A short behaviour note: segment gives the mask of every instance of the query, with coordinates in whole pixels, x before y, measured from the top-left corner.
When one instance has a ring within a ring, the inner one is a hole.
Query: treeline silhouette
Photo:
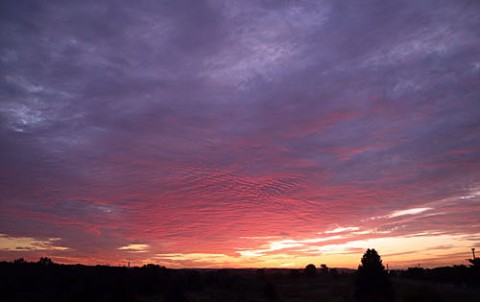
[[[392,275],[415,280],[432,281],[442,283],[471,287],[475,287],[480,286],[480,271],[474,267],[468,267],[464,265],[456,265],[448,267],[439,267],[430,269],[419,267],[411,267],[406,270],[396,271],[392,271],[391,274]]]
[[[177,302],[210,301],[378,301],[480,301],[479,282],[479,262],[473,258],[469,266],[461,265],[428,269],[416,267],[405,270],[386,270],[378,253],[373,249],[368,249],[362,257],[358,270],[332,269],[322,263],[319,268],[312,264],[307,265],[303,270],[295,269],[171,269],[153,264],[130,268],[126,267],[70,265],[57,264],[47,257],[42,257],[36,262],[28,262],[22,258],[9,262],[0,262],[0,301],[154,301]],[[439,286],[444,283],[455,288]]]
[[[149,266],[128,270],[123,267],[91,266],[75,265],[63,265],[55,264],[50,260],[42,260],[36,263],[29,263],[20,258],[11,263],[6,262],[0,263],[0,300],[5,301],[112,301],[132,301],[135,295],[147,295],[158,290],[163,290],[167,288],[168,270],[159,266]]]

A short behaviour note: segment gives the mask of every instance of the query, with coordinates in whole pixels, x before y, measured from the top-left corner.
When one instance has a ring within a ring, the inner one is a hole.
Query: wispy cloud
[[[336,228],[331,230],[325,231],[326,234],[337,233],[349,232],[358,231],[359,229],[359,227],[338,227]]]
[[[130,245],[123,246],[118,248],[118,250],[130,252],[146,252],[151,247],[147,244],[128,244]]]
[[[425,207],[421,208],[415,208],[403,210],[394,211],[394,212],[386,216],[389,218],[394,218],[407,215],[416,215],[422,213],[426,211],[432,210],[432,208]]]

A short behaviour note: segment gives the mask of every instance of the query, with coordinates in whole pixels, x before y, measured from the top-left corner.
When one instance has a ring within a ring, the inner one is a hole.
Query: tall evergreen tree
[[[384,267],[380,256],[375,249],[367,249],[367,250],[362,257],[356,276],[355,285],[355,297],[357,301],[393,301],[394,297],[392,285],[387,272]]]

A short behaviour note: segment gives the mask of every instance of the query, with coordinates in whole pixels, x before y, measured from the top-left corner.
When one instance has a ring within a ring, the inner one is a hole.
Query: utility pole
[[[472,252],[473,259],[475,260],[476,259],[475,254],[475,248],[471,248]]]

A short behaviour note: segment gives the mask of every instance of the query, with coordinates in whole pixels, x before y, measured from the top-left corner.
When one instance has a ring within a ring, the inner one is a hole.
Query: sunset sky
[[[480,249],[480,2],[463,0],[347,1],[268,0],[114,1],[32,1],[8,0],[0,2],[0,261],[25,257],[32,262],[45,255],[60,263],[106,264],[117,265],[155,263],[169,267],[302,267],[309,264],[356,268],[366,248],[375,248],[391,268],[466,264],[473,246]]]

